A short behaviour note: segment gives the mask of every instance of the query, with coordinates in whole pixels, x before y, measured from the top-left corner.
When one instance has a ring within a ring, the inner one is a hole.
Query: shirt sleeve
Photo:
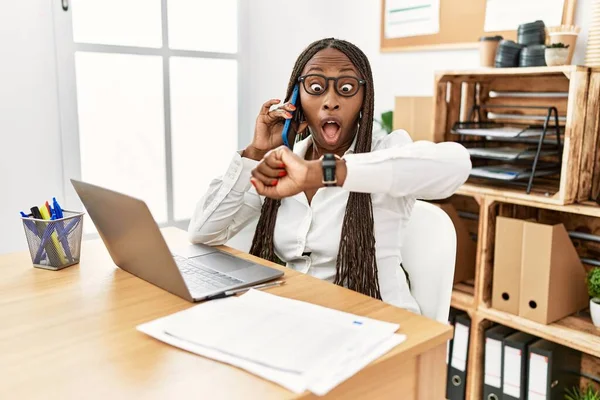
[[[365,193],[382,193],[395,197],[412,196],[426,200],[445,198],[453,194],[468,178],[471,168],[470,156],[467,150],[460,144],[453,142],[434,143],[427,141],[412,142],[409,135],[405,131],[399,130],[393,132],[377,142],[370,153],[348,154],[344,156],[347,168],[347,174],[343,188],[349,191]]]
[[[250,184],[251,172],[258,162],[241,156],[241,152],[236,152],[227,170],[224,175],[213,180],[204,196],[197,204],[189,225],[188,232],[189,240],[194,243],[201,243],[209,245],[220,245],[225,243],[244,227],[247,223],[260,214],[262,203],[261,198]]]

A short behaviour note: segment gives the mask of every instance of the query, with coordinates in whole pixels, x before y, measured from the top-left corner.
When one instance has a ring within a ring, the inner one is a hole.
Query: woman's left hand
[[[287,147],[281,146],[267,153],[258,165],[252,172],[253,177],[251,181],[259,194],[275,199],[293,196],[308,189],[314,188],[318,188],[321,181],[318,175],[318,161],[307,161],[295,154]]]

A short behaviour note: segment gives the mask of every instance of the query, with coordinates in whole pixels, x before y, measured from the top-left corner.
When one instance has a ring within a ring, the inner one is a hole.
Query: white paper
[[[547,397],[548,361],[547,357],[536,354],[530,354],[529,365],[528,395],[528,400],[545,400]]]
[[[237,366],[298,393],[309,390],[318,395],[325,394],[373,361],[406,339],[405,335],[395,335],[398,325],[374,320],[264,293],[259,291],[251,290],[243,296],[208,302],[173,315],[139,326],[138,330],[167,343],[198,354]],[[333,334],[339,336],[333,341]]]
[[[489,338],[486,338],[485,353],[485,384],[498,388],[501,388],[501,374],[502,366],[501,361],[502,349],[502,345],[501,341]]]
[[[520,398],[521,384],[521,366],[522,354],[521,350],[508,346],[504,346],[504,353],[503,386],[503,393],[516,398]]]
[[[440,0],[387,0],[385,14],[385,38],[396,38],[435,34],[439,32],[439,24]]]
[[[455,327],[453,343],[452,355],[451,366],[461,371],[465,371],[466,367],[467,355],[469,332],[469,328],[462,324],[456,322]]]
[[[517,30],[519,25],[539,20],[543,20],[546,26],[561,26],[564,0],[487,0],[484,29],[487,32],[513,30]]]

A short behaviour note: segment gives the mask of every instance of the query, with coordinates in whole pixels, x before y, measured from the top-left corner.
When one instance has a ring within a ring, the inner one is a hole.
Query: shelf
[[[507,188],[501,188],[476,185],[469,183],[465,183],[457,192],[457,194],[473,197],[478,197],[483,195],[488,196],[493,200],[514,204],[546,209],[575,214],[584,215],[595,217],[600,217],[600,205],[593,202],[589,202],[566,205],[561,205],[560,202],[542,194],[534,193],[527,195],[523,192],[518,190]]]
[[[534,185],[530,194],[526,194],[522,188],[515,188],[495,186],[490,184],[486,185],[484,184],[466,183],[461,186],[457,192],[458,194],[476,197],[476,196],[487,195],[499,198],[510,199],[506,202],[512,202],[512,199],[519,199],[524,201],[528,201],[531,205],[536,205],[542,203],[557,205],[562,205],[562,201],[560,199],[553,196],[556,192],[546,195],[546,193],[538,191],[538,188]]]
[[[483,306],[480,306],[477,311],[478,316],[539,337],[577,350],[592,355],[596,357],[600,357],[600,329],[594,327],[589,317],[573,315],[548,325],[541,324],[518,316]]]
[[[468,70],[442,71],[437,72],[436,76],[443,81],[444,80],[440,78],[462,77],[466,75],[477,76],[517,76],[540,75],[550,75],[563,74],[568,77],[572,72],[589,70],[588,67],[573,65],[563,65],[565,66],[545,67],[529,67],[507,68],[483,68]]]
[[[474,311],[475,309],[474,286],[464,283],[458,283],[454,285],[452,293],[451,302],[451,306],[457,309],[464,311]]]

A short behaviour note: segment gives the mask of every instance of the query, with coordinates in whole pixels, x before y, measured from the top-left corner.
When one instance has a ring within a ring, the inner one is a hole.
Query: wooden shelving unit
[[[467,379],[467,399],[478,400],[483,399],[484,343],[485,330],[494,323],[502,324],[575,349],[583,353],[582,370],[600,375],[600,329],[593,327],[587,309],[548,325],[542,324],[491,308],[494,254],[495,222],[497,214],[525,219],[533,218],[542,222],[563,222],[568,230],[600,235],[600,205],[594,201],[600,193],[600,111],[600,70],[576,66],[493,69],[482,69],[467,71],[445,71],[436,76],[436,98],[434,136],[436,141],[457,140],[456,135],[451,134],[451,124],[466,117],[468,109],[476,102],[497,102],[490,93],[495,91],[528,92],[561,92],[569,94],[560,100],[558,110],[565,123],[564,147],[561,173],[546,191],[543,184],[528,194],[521,188],[491,184],[474,179],[467,181],[449,201],[459,210],[463,209],[475,213],[473,203],[478,205],[478,218],[467,221],[470,232],[477,231],[477,255],[474,281],[455,283],[450,304],[455,308],[467,312],[471,318],[471,333]],[[573,239],[576,248],[581,257],[592,257],[600,260],[600,243],[587,244]],[[534,100],[515,97],[517,106]],[[542,100],[548,104],[553,100],[549,97]]]
[[[549,325],[540,324],[536,322],[514,315],[483,306],[480,306],[477,311],[479,316],[493,322],[508,326],[553,342],[559,343],[577,350],[600,358],[600,331],[593,326],[589,316],[572,315]]]
[[[476,308],[475,303],[475,299],[474,292],[470,293],[462,290],[457,289],[455,285],[455,288],[452,293],[451,304],[454,308],[464,311],[468,312],[473,310]]]
[[[600,164],[597,153],[600,112],[600,70],[579,66],[562,66],[556,67],[512,68],[484,68],[475,70],[439,72],[436,76],[433,137],[437,141],[458,140],[462,137],[452,132],[456,122],[468,122],[473,120],[473,106],[483,108],[480,122],[495,123],[512,125],[516,124],[537,125],[542,123],[545,112],[538,107],[554,107],[564,132],[561,136],[562,154],[547,161],[561,164],[560,173],[545,178],[535,178],[531,194],[526,194],[524,190],[499,181],[493,182],[472,178],[470,190],[485,195],[494,195],[522,199],[531,199],[537,202],[561,205],[597,199],[600,194]],[[486,139],[480,136],[461,139],[475,145],[485,145]],[[478,159],[482,162],[481,166],[491,164]]]

